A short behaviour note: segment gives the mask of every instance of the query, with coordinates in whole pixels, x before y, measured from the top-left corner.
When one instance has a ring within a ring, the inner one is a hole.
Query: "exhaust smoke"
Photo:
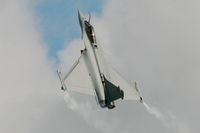
[[[101,131],[103,133],[113,133],[117,131],[117,127],[119,127],[119,121],[120,120],[111,118],[112,119],[107,120],[105,115],[104,114],[99,112],[99,110],[92,108],[92,106],[91,104],[86,102],[87,103],[81,103],[77,102],[74,98],[67,93],[65,93],[64,96],[65,101],[67,105],[67,107],[75,112],[76,112],[84,119],[87,124],[92,126],[96,129]]]
[[[170,130],[171,130],[178,133],[191,133],[188,126],[187,125],[187,124],[177,119],[175,115],[172,113],[168,111],[169,112],[164,112],[159,109],[158,108],[158,107],[149,106],[147,103],[143,102],[143,104],[145,107],[148,113],[152,115],[160,121],[164,126]]]

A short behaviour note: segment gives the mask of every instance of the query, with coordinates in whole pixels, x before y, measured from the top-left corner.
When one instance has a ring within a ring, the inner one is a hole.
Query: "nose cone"
[[[79,9],[78,12],[78,17],[81,28],[83,24],[83,23],[85,19],[84,15],[83,14]]]
[[[78,9],[78,16],[80,20],[84,20],[85,17],[84,16],[82,12]]]
[[[81,29],[82,37],[83,39],[83,34],[84,22],[85,18],[83,14],[79,9],[78,12],[78,16],[79,22]]]

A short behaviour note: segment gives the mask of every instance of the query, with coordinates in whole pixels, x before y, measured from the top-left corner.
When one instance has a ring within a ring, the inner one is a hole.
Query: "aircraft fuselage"
[[[105,94],[104,77],[102,71],[101,65],[99,60],[98,49],[98,45],[96,41],[96,37],[92,25],[84,18],[80,12],[79,13],[79,20],[82,32],[82,38],[84,42],[85,48],[81,53],[86,55],[88,58],[88,68],[95,92],[98,102],[102,108],[103,107],[114,108],[114,102],[108,102],[107,103]]]

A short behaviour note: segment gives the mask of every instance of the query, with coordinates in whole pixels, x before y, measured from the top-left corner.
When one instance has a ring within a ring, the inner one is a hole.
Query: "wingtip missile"
[[[143,103],[143,99],[144,98],[140,97],[140,102]]]
[[[140,97],[139,100],[142,104],[143,103],[143,99],[139,90],[137,86],[137,82],[135,82],[135,88],[137,91]]]
[[[59,78],[61,85],[61,90],[66,91],[67,90],[65,86],[61,77],[61,73],[58,69],[57,72],[57,74]]]

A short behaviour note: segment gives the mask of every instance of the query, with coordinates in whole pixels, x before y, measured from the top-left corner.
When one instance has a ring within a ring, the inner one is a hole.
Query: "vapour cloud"
[[[98,131],[102,132],[103,133],[112,133],[116,132],[118,128],[120,125],[119,120],[111,118],[110,120],[106,119],[104,115],[100,114],[101,112],[97,110],[97,107],[92,106],[92,104],[88,102],[85,101],[81,102],[76,101],[74,97],[73,96],[68,94],[68,92],[65,92],[64,98],[66,102],[68,108],[74,111],[80,115],[80,117],[82,117],[86,123],[90,125],[93,129],[93,127]],[[98,109],[100,109],[99,107]]]
[[[37,23],[33,14],[33,10],[32,1],[22,0],[1,0],[0,3],[0,60],[0,109],[0,132],[5,133],[9,133],[13,132],[18,133],[44,132],[46,127],[42,127],[44,121],[48,119],[47,115],[54,114],[50,109],[52,106],[56,106],[55,101],[59,102],[59,94],[56,90],[58,83],[56,77],[54,73],[54,68],[52,62],[48,59],[47,54],[47,48],[43,42],[37,28]],[[53,124],[49,121],[49,125]]]
[[[153,115],[156,118],[167,128],[171,131],[174,131],[180,133],[189,133],[191,132],[187,124],[182,121],[178,120],[176,116],[171,112],[170,112],[167,110],[166,109],[162,111],[156,107],[150,106],[148,104],[144,102],[145,103],[143,103],[145,107],[149,114]]]
[[[160,121],[149,115],[141,104],[123,101],[117,102],[117,108],[111,112],[103,109],[95,111],[91,118],[90,114],[85,113],[77,117],[77,112],[71,111],[66,107],[63,98],[63,94],[58,90],[60,86],[57,78],[55,74],[56,70],[47,56],[47,49],[42,41],[41,36],[36,23],[37,20],[32,13],[31,8],[32,1],[18,0],[5,0],[0,2],[0,62],[1,60],[0,73],[0,132],[8,133],[12,132],[21,133],[33,132],[42,133],[46,132],[50,133],[59,132],[63,133],[68,132],[110,132],[119,131],[128,133],[130,132],[152,133],[156,132],[169,133],[177,132],[184,133],[195,133],[199,131],[199,115],[200,109],[197,105],[199,100],[199,84],[200,74],[199,53],[200,49],[199,44],[199,38],[200,30],[199,23],[200,19],[199,14],[199,2],[194,0],[188,1],[174,1],[170,0],[164,1],[155,0],[151,1],[147,1],[112,0],[108,1],[104,8],[100,18],[92,18],[91,22],[95,24],[96,34],[104,48],[109,55],[106,55],[108,61],[129,80],[134,80],[138,81],[140,90],[148,104],[156,106],[151,113],[158,113],[155,117],[164,119],[172,128],[179,127],[178,129],[172,130],[165,127]],[[68,54],[60,52],[62,59],[65,63],[66,69],[73,63],[72,58],[75,60],[75,56],[79,56],[79,48],[76,54],[69,48],[74,46],[69,45],[66,51]],[[90,111],[95,107],[93,103],[78,103],[79,106],[71,106],[76,109],[83,106]],[[102,116],[104,118],[98,124],[89,123]],[[108,120],[114,126],[108,127],[104,122]],[[83,43],[79,40],[73,40],[72,44]],[[76,97],[77,100],[87,100],[88,98],[83,99]],[[99,128],[106,127],[105,131]],[[80,125],[79,129],[76,125]]]
[[[198,13],[200,9],[195,5],[199,5],[198,1],[193,0],[189,2],[185,1],[171,1],[173,0],[161,1],[156,0],[150,1],[130,1],[126,0],[122,1],[110,0],[106,5],[103,10],[102,16],[98,18],[92,17],[91,23],[95,25],[96,34],[104,48],[106,48],[106,59],[125,77],[130,80],[139,82],[140,88],[145,100],[147,101],[150,106],[156,104],[157,106],[153,108],[150,112],[156,116],[159,120],[152,117],[145,113],[143,108],[137,105],[133,106],[120,104],[117,108],[124,107],[127,111],[122,111],[124,119],[120,117],[122,124],[130,126],[126,126],[127,132],[131,131],[140,132],[169,132],[192,133],[198,131],[199,113],[200,108],[196,106],[199,99],[199,85],[198,85],[200,77],[199,72],[200,64],[198,60],[200,47],[198,45],[200,41],[198,36],[200,32],[200,28],[198,23],[200,20]],[[134,119],[127,119],[131,115]],[[145,126],[147,128],[140,129]],[[114,112],[112,116],[116,115]]]

